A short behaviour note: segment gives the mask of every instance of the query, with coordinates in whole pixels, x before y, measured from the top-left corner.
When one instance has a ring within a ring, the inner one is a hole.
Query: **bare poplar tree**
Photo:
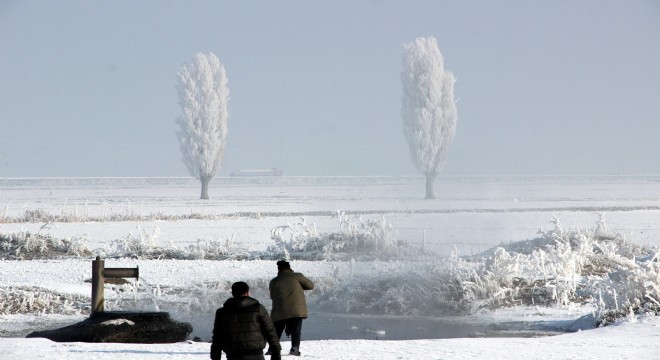
[[[206,54],[198,53],[194,56],[192,64],[184,64],[178,75],[178,82],[176,87],[183,115],[175,120],[180,127],[177,134],[183,156],[183,161],[191,175],[199,179],[201,183],[201,199],[209,199],[208,192],[208,185],[210,181],[220,170],[226,142],[228,113],[227,108],[229,96],[228,82],[224,67],[220,62],[217,56],[212,53]]]
[[[453,74],[444,69],[444,60],[437,45],[436,39],[432,37],[419,37],[414,42],[404,45],[403,62],[403,69],[401,76],[403,90],[402,101],[402,115],[404,127],[404,133],[408,143],[412,159],[418,170],[426,175],[426,199],[434,199],[434,180],[444,166],[455,134],[457,118],[457,112],[453,89],[455,81]]]

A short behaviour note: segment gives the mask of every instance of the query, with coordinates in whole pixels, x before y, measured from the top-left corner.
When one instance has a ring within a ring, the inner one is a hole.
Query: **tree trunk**
[[[208,176],[200,176],[201,188],[201,195],[200,199],[208,200],[209,199],[208,192],[208,185],[212,177]]]
[[[434,183],[435,175],[430,175],[432,174],[428,173],[426,175],[426,195],[425,199],[435,199],[434,190]]]

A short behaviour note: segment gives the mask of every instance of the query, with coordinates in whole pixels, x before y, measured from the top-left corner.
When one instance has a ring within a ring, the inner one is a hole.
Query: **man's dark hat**
[[[277,265],[278,269],[290,269],[290,263],[284,260],[281,260],[277,262]]]
[[[245,294],[249,291],[249,287],[247,283],[243,282],[236,282],[232,284],[231,290],[233,297],[237,297],[241,296]]]

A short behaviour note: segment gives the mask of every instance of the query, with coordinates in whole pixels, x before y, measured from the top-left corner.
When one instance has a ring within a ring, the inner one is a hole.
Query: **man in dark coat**
[[[280,360],[280,354],[281,348],[276,331],[266,309],[255,299],[249,296],[249,286],[244,282],[237,282],[232,285],[232,298],[228,299],[221,308],[216,311],[210,357],[214,360],[220,360],[224,350],[228,360],[264,360],[263,350],[267,342],[271,351],[271,360]]]
[[[300,356],[299,350],[301,338],[302,321],[308,317],[307,308],[304,290],[310,290],[314,288],[314,283],[300,273],[292,272],[289,262],[282,260],[277,262],[278,270],[278,276],[272,279],[269,285],[270,296],[272,301],[272,308],[271,317],[274,323],[277,333],[278,340],[286,328],[286,335],[291,337],[291,343],[292,347],[289,354],[292,355]]]

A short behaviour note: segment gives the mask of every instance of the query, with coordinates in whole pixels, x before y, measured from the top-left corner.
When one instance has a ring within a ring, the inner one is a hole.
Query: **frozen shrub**
[[[54,217],[48,213],[44,210],[40,209],[34,210],[26,210],[20,222],[36,223],[41,222],[50,222],[54,220]]]
[[[352,219],[342,213],[337,213],[339,229],[335,233],[319,233],[314,224],[307,224],[304,217],[298,222],[277,227],[271,231],[271,238],[277,243],[266,251],[276,257],[310,260],[331,260],[344,259],[350,257],[358,257],[362,259],[375,259],[390,258],[409,253],[413,251],[405,242],[397,241],[395,235],[394,226],[383,218],[379,219],[370,219],[364,220],[360,215]]]
[[[114,240],[109,255],[115,257],[126,257],[142,259],[155,259],[208,260],[223,260],[227,259],[240,260],[254,257],[242,247],[234,242],[233,236],[225,240],[202,239],[198,239],[196,243],[185,248],[181,249],[171,246],[160,246],[158,243],[158,237],[161,229],[157,228],[150,230],[138,227],[138,231],[137,235],[129,234],[123,239]]]
[[[177,258],[177,250],[171,247],[167,248],[158,246],[157,240],[161,230],[157,227],[150,231],[144,228],[138,227],[138,232],[136,236],[130,233],[124,238],[115,240],[111,243],[112,249],[110,255],[118,257],[125,257],[145,259],[168,259]]]
[[[84,245],[84,238],[58,239],[48,235],[44,235],[40,233],[35,234],[25,231],[17,233],[5,234],[0,234],[0,259],[19,260],[42,259],[89,256],[93,253]]]
[[[454,253],[447,258],[427,262],[415,261],[415,267],[406,267],[396,271],[391,270],[383,280],[382,273],[370,276],[351,277],[337,277],[335,284],[318,297],[317,306],[324,311],[329,311],[374,314],[409,315],[449,315],[470,314],[479,310],[521,305],[564,307],[577,303],[594,306],[596,324],[607,324],[615,319],[634,314],[660,314],[660,263],[656,256],[656,250],[637,246],[619,234],[609,231],[601,218],[594,229],[566,229],[554,218],[551,230],[539,232],[539,238],[497,247],[477,256],[461,257]]]
[[[206,239],[208,240],[198,239],[196,244],[188,246],[184,253],[186,258],[191,259],[195,259],[218,260],[222,259],[241,260],[247,259],[251,256],[244,248],[235,243],[233,236],[223,241],[221,240]]]
[[[35,287],[27,288],[28,287],[10,288],[0,288],[0,314],[65,314],[67,315],[80,314],[86,311],[85,307],[89,308],[90,301],[87,297],[75,294],[61,294],[53,291]]]
[[[540,231],[541,238],[496,248],[479,256],[456,262],[449,267],[440,267],[439,272],[443,274],[436,279],[449,293],[461,295],[456,299],[463,300],[468,299],[479,307],[489,308],[519,304],[564,306],[574,302],[592,302],[601,317],[615,311],[624,316],[632,309],[636,312],[651,311],[657,312],[660,295],[658,291],[659,266],[653,255],[655,250],[647,249],[632,243],[623,236],[609,231],[602,217],[593,230],[565,230],[556,219],[552,220],[553,228],[547,231]],[[461,292],[446,285],[447,283],[462,284]],[[462,276],[466,268],[472,270],[469,277]]]

